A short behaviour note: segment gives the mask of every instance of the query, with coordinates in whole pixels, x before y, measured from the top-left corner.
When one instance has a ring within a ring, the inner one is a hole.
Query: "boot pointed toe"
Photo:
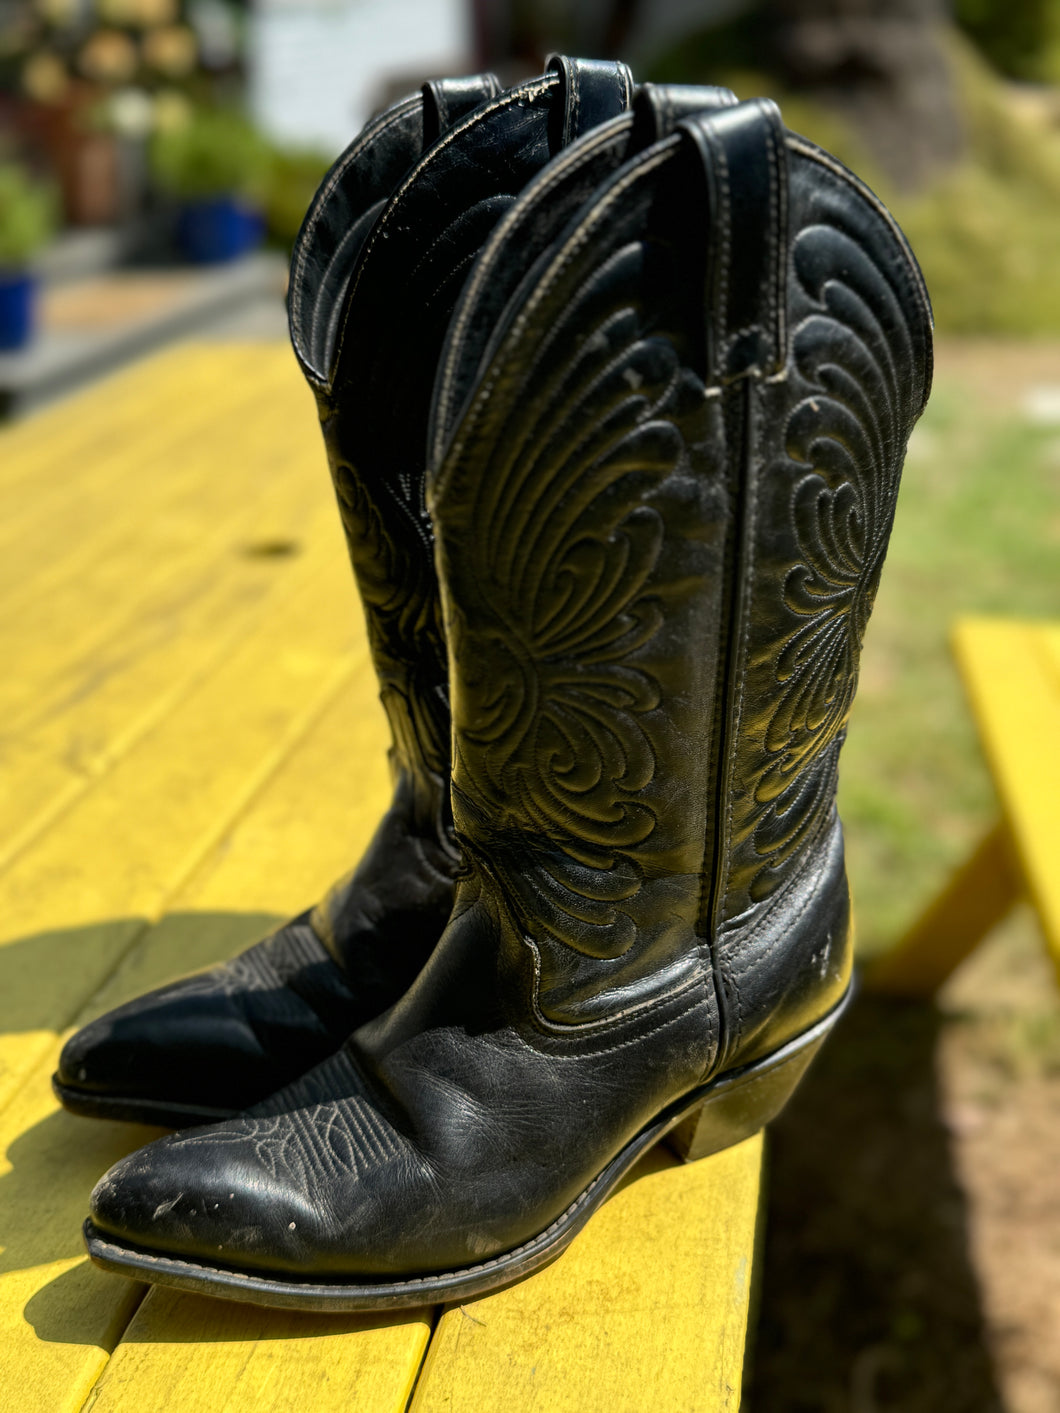
[[[82,1027],[66,1041],[61,1051],[54,1078],[56,1085],[66,1089],[93,1090],[123,1084],[128,1071],[127,1054],[120,1039],[114,1044],[114,1026],[109,1017],[101,1017]]]
[[[169,1127],[221,1120],[265,1096],[297,1071],[300,1061],[311,1065],[332,1047],[317,1018],[296,1003],[279,1014],[282,997],[235,987],[232,962],[211,971],[173,983],[122,1006],[81,1028],[64,1046],[53,1083],[60,1100],[75,1113],[160,1124]],[[282,1026],[287,1049],[275,1042]]]
[[[90,1197],[90,1220],[99,1234],[140,1247],[149,1247],[154,1243],[163,1243],[175,1250],[183,1251],[187,1215],[196,1210],[196,1200],[169,1161],[164,1139],[131,1153],[115,1164],[99,1179]],[[173,1180],[177,1185],[162,1189]]]
[[[61,1102],[75,1113],[180,1127],[226,1119],[265,1098],[334,1052],[374,996],[369,987],[358,997],[303,915],[230,961],[162,987],[117,1008],[82,1027],[65,1045],[52,1083]]]
[[[300,1219],[304,1232],[305,1222],[295,1187],[269,1173],[256,1157],[240,1119],[167,1136],[119,1161],[98,1181],[90,1200],[90,1219],[96,1238],[143,1253],[162,1252],[178,1261],[216,1263],[239,1268],[282,1264],[279,1253],[288,1244],[294,1248],[294,1258],[306,1258],[298,1232]]]

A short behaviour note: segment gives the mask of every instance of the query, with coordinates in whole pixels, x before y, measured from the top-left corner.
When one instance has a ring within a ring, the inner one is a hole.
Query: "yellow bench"
[[[48,1084],[62,1034],[91,1015],[170,976],[224,957],[320,893],[365,844],[388,791],[384,732],[311,400],[285,347],[187,345],[0,433],[0,651],[0,1262],[0,1386],[20,1413],[280,1411],[574,1410],[584,1413],[736,1409],[739,1405],[761,1175],[761,1137],[687,1167],[660,1148],[650,1156],[556,1265],[519,1285],[465,1306],[392,1318],[294,1316],[153,1290],[98,1272],[85,1261],[79,1233],[91,1185],[110,1163],[154,1134],[131,1126],[78,1120],[57,1109]]]
[[[1022,895],[1028,895],[1036,910],[1055,966],[1060,976],[1060,624],[981,618],[959,620],[954,632],[954,648],[1001,804],[1001,815],[947,885],[898,945],[867,972],[866,983],[877,991],[906,996],[931,996]]]

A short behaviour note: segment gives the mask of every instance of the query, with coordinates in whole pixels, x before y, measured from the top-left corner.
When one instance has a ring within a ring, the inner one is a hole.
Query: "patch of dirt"
[[[999,410],[1021,412],[1025,410],[1027,398],[1038,388],[1060,388],[1060,340],[1009,340],[996,338],[938,337],[935,343],[935,369],[937,379],[959,382],[972,389],[982,402]]]
[[[964,965],[934,1006],[859,997],[773,1131],[760,1317],[744,1404],[753,1413],[1056,1413],[1060,1406],[1060,1025],[1060,996],[1032,915],[1021,909]]]
[[[989,1344],[997,1368],[1006,1409],[1013,1413],[1057,1413],[1060,1405],[1060,1007],[1054,973],[1031,911],[1025,908],[953,980],[941,999],[946,1019],[937,1062],[958,1179],[968,1198],[971,1261],[978,1275]]]

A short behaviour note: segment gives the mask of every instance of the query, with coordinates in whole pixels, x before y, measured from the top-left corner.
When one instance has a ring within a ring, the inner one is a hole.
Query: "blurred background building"
[[[322,170],[375,108],[431,75],[491,66],[508,79],[538,69],[549,50],[627,58],[641,79],[727,82],[743,95],[766,90],[783,101],[788,122],[846,157],[895,206],[925,265],[941,329],[1025,332],[1060,327],[1060,286],[1053,220],[1060,195],[1060,4],[1055,0],[917,0],[648,0],[52,0],[0,0],[0,269],[31,265],[59,228],[139,224],[141,239],[174,234],[180,203],[232,194],[260,214],[260,232],[281,249],[293,239],[301,212]]]
[[[260,0],[249,19],[247,64],[250,108],[268,133],[279,141],[337,151],[391,93],[416,86],[427,75],[466,70],[471,50],[471,18],[465,0],[320,0]]]

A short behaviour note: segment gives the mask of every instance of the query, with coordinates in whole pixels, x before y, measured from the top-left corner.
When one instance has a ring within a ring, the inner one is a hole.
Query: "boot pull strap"
[[[777,106],[768,99],[758,99],[713,113],[703,113],[683,119],[678,125],[693,147],[705,174],[712,232],[708,247],[706,284],[707,376],[711,385],[727,384],[745,376],[768,377],[780,372],[785,362],[786,278],[788,235],[788,160],[784,129]]]
[[[630,155],[643,150],[655,142],[673,133],[681,119],[705,111],[714,111],[736,105],[739,101],[733,91],[722,87],[686,85],[661,85],[646,83],[639,86],[632,104],[634,116]]]
[[[423,102],[424,148],[432,144],[452,125],[483,102],[498,95],[503,90],[499,79],[490,72],[463,77],[431,80],[422,85]]]
[[[634,85],[630,68],[621,61],[609,61],[574,59],[553,53],[547,60],[546,70],[560,76],[560,100],[554,111],[555,115],[550,133],[552,150],[558,151],[594,127],[628,110],[633,99]]]

